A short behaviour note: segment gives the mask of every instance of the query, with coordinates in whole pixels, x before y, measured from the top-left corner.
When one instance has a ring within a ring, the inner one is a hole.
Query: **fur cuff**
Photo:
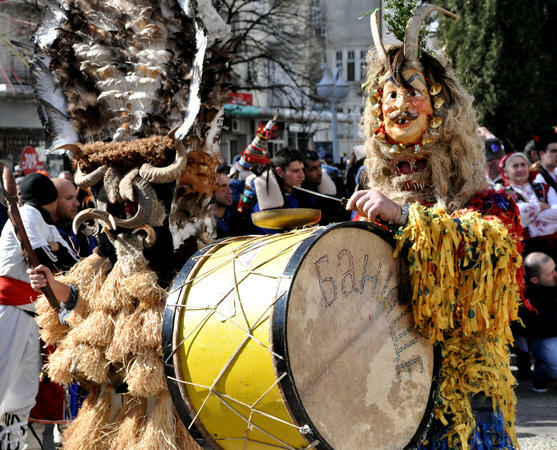
[[[279,185],[275,175],[272,169],[267,169],[261,176],[257,177],[254,181],[257,198],[257,202],[259,203],[259,207],[260,211],[269,209],[280,208],[284,206],[284,199]]]

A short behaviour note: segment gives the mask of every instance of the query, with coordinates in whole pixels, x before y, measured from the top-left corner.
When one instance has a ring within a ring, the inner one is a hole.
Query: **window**
[[[350,82],[351,81],[355,81],[355,65],[354,61],[349,61],[347,64],[347,73],[346,80]]]
[[[342,51],[337,51],[336,54],[336,60],[337,62],[341,62],[342,60]]]
[[[312,23],[316,36],[323,37],[325,34],[325,18],[324,9],[321,5],[319,0],[311,0],[311,15]]]
[[[355,81],[355,52],[353,51],[348,51],[347,54],[347,64],[346,69],[347,71],[346,76],[346,80],[350,82],[351,81]]]

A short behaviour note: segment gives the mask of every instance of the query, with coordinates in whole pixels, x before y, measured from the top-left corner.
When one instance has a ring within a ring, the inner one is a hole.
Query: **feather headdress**
[[[33,67],[34,88],[39,101],[39,114],[47,131],[50,150],[69,150],[77,164],[76,183],[83,187],[97,186],[97,209],[85,211],[75,219],[74,226],[92,218],[100,220],[109,228],[118,227],[132,229],[143,226],[160,226],[170,211],[169,200],[158,198],[150,184],[175,183],[187,170],[188,154],[193,151],[202,152],[214,158],[219,151],[218,144],[227,89],[229,55],[223,43],[229,31],[209,0],[180,0],[176,1],[118,0],[107,2],[96,0],[48,0],[48,6],[34,36],[35,56]],[[211,195],[204,186],[187,186],[188,199],[173,199],[201,213],[207,208]],[[117,217],[125,209],[138,212],[131,218]],[[188,169],[199,172],[196,164]],[[200,232],[195,225],[191,233]],[[213,167],[210,157],[206,162]],[[208,221],[198,220],[198,225]],[[129,202],[136,202],[130,209]]]

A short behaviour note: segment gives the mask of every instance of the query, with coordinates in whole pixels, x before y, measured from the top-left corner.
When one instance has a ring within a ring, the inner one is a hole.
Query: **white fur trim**
[[[254,180],[254,181],[259,209],[264,210],[284,207],[284,199],[277,180],[274,173],[270,168],[261,175]]]
[[[321,183],[318,187],[318,191],[323,194],[335,196],[337,192],[336,186],[333,181],[329,174],[324,170],[322,172],[322,178]]]

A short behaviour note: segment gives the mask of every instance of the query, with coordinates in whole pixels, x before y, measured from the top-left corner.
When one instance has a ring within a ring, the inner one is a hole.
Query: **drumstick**
[[[344,197],[340,198],[324,194],[304,188],[297,186],[293,186],[294,189],[313,195],[328,199],[339,202],[342,206],[346,206],[348,199]]]
[[[304,188],[297,186],[293,186],[294,189],[313,195],[339,202],[342,206],[346,206],[348,199],[344,197],[340,198],[320,193],[321,192],[314,191]],[[388,229],[392,232],[396,231],[397,227],[390,223],[388,223],[376,217],[375,221]]]

